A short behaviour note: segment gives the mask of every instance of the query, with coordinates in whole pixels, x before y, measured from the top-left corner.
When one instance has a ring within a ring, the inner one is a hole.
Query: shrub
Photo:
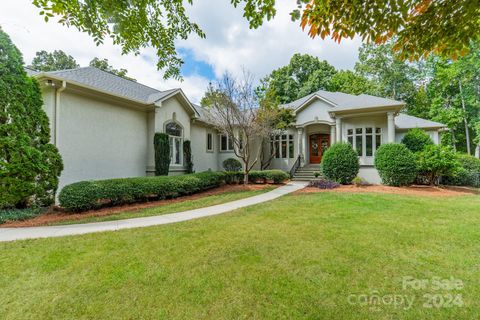
[[[194,172],[193,169],[194,164],[193,164],[191,148],[191,143],[189,140],[185,140],[183,143],[183,149],[185,164],[186,169],[186,173],[192,173]]]
[[[323,156],[321,165],[322,171],[326,178],[342,184],[349,184],[355,178],[359,171],[359,162],[357,154],[353,149],[350,144],[344,143],[336,143],[326,150]]]
[[[243,172],[235,171],[224,171],[225,181],[225,183],[230,184],[234,184],[243,183],[244,179],[244,176]]]
[[[13,209],[6,209],[0,210],[0,224],[2,224],[9,221],[21,221],[29,219],[37,216],[43,213],[47,209],[34,207],[35,208]]]
[[[427,184],[439,184],[439,178],[442,176],[456,176],[461,167],[460,163],[451,147],[436,145],[432,145],[430,146],[426,146],[424,150],[416,154],[417,160],[417,167],[420,174],[424,177]]]
[[[60,193],[59,200],[62,207],[69,211],[81,211],[98,208],[110,205],[118,205],[146,201],[150,199],[159,199],[172,198],[197,192],[219,186],[225,181],[225,174],[218,172],[204,172],[200,173],[178,176],[143,177],[79,182],[65,186]]]
[[[403,144],[390,143],[390,144],[381,145],[375,154],[375,167],[377,168],[383,184],[393,186],[403,186],[412,184],[415,179],[417,171],[416,172],[415,155]]]
[[[171,160],[170,157],[170,153],[169,136],[164,133],[155,133],[154,140],[155,164],[155,176],[167,176],[169,172],[169,168]]]
[[[409,130],[404,137],[403,137],[401,142],[411,151],[415,153],[416,152],[422,151],[426,146],[435,144],[433,142],[433,141],[427,133],[423,130],[418,128],[414,128],[414,129]]]
[[[340,185],[336,182],[330,180],[322,179],[314,179],[309,182],[309,186],[311,187],[315,187],[321,189],[333,189],[339,187]]]
[[[290,178],[289,174],[284,171],[280,170],[266,170],[262,171],[258,171],[263,173],[266,180],[274,181],[272,182],[275,184],[277,184],[282,183],[288,179]]]
[[[223,167],[225,171],[240,171],[242,170],[242,166],[241,162],[237,159],[233,158],[229,158],[223,161]]]
[[[0,208],[24,208],[30,206],[46,206],[53,203],[55,194],[58,187],[58,178],[63,168],[61,157],[56,147],[50,143],[49,119],[43,109],[43,102],[40,88],[38,83],[35,79],[28,77],[23,68],[23,62],[21,54],[8,37],[0,28],[0,167]]]
[[[457,157],[460,163],[461,167],[458,171],[456,176],[443,176],[441,180],[442,184],[454,185],[471,186],[476,187],[480,187],[480,159],[470,155],[466,154],[457,154]]]

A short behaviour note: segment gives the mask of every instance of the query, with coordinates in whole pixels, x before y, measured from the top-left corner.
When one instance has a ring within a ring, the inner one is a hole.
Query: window
[[[358,156],[362,157],[364,156],[368,157],[372,157],[375,151],[380,147],[382,138],[382,128],[365,127],[367,128],[363,128],[347,129],[347,140],[357,152]]]
[[[225,152],[234,150],[233,140],[231,137],[227,137],[227,135],[222,134],[220,137],[220,151],[225,151]]]
[[[182,147],[183,145],[182,140],[182,135],[183,131],[182,127],[178,124],[174,122],[168,122],[165,127],[165,131],[169,136],[170,153],[171,161],[171,165],[182,165]]]
[[[294,146],[293,135],[281,134],[283,135],[275,135],[272,141],[271,142],[271,147],[275,149],[275,158],[280,159],[294,158]]]
[[[212,152],[213,150],[213,138],[212,133],[207,133],[207,145],[206,147],[208,152]]]
[[[355,146],[358,156],[362,156],[363,154],[363,128],[356,128],[355,131]]]

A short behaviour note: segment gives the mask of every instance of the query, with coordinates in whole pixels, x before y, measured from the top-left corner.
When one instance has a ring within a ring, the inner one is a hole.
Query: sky
[[[90,37],[74,28],[68,28],[52,20],[46,23],[39,14],[39,9],[32,4],[32,0],[0,0],[0,26],[10,37],[23,54],[25,63],[29,65],[37,51],[44,50],[48,51],[61,50],[74,57],[81,66],[86,66],[93,57],[106,58],[115,69],[123,68],[129,71],[128,75],[149,86],[162,90],[181,87],[192,102],[199,102],[209,83],[219,79],[226,71],[239,76],[244,68],[258,81],[275,69],[287,64],[294,53],[310,54],[326,60],[338,69],[352,69],[357,59],[358,48],[361,43],[358,39],[341,41],[341,45],[330,40],[312,39],[300,28],[298,22],[291,22],[289,14],[296,4],[295,0],[277,0],[277,16],[256,30],[249,29],[247,20],[242,17],[243,11],[232,6],[229,0],[194,0],[193,6],[187,5],[187,11],[192,21],[197,22],[206,34],[205,40],[193,35],[189,39],[176,42],[177,50],[185,62],[182,71],[183,81],[172,79],[164,80],[162,71],[157,70],[155,52],[150,48],[143,49],[138,56],[121,54],[121,48],[112,44],[109,40],[97,47]]]

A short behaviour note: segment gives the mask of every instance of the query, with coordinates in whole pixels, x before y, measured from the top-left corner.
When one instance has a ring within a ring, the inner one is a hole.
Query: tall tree
[[[334,74],[330,80],[326,88],[329,91],[336,91],[351,94],[357,95],[362,94],[379,95],[381,94],[380,89],[377,83],[368,79],[361,75],[350,70],[342,70]]]
[[[402,57],[419,58],[434,52],[441,55],[454,57],[466,51],[470,40],[480,39],[480,9],[479,0],[459,0],[455,1],[443,0],[393,0],[385,1],[371,0],[359,1],[315,0],[296,0],[300,8],[293,11],[291,15],[293,20],[301,19],[301,28],[308,28],[310,36],[330,37],[337,41],[358,35],[367,42],[382,43],[396,35],[395,48]],[[193,0],[160,0],[126,1],[96,0],[97,1],[32,0],[33,4],[41,9],[40,14],[44,16],[47,22],[52,16],[60,16],[59,22],[67,26],[72,26],[91,35],[97,44],[101,44],[106,38],[110,38],[123,49],[123,53],[131,53],[138,54],[140,49],[146,47],[154,47],[157,53],[159,69],[165,69],[165,77],[180,78],[180,68],[183,62],[176,51],[175,41],[179,39],[185,40],[193,33],[201,37],[206,37],[199,26],[190,20],[186,13],[185,3],[192,4]],[[242,7],[251,28],[256,28],[276,15],[275,0],[229,0],[236,7]]]
[[[326,89],[331,78],[336,72],[335,68],[326,61],[310,55],[297,53],[293,55],[288,65],[275,70],[268,76],[261,80],[261,85],[258,90],[260,96],[265,96],[268,91],[273,91],[277,97],[279,103],[287,103],[319,90]]]
[[[120,68],[122,69],[116,69],[112,67],[109,63],[108,59],[100,59],[96,57],[95,58],[91,60],[89,64],[91,67],[95,67],[102,70],[119,76],[129,80],[136,81],[136,79],[127,76],[128,71],[126,69]]]
[[[36,52],[36,57],[34,57],[30,66],[29,67],[35,70],[40,71],[52,71],[70,69],[78,68],[79,66],[76,61],[71,55],[67,55],[64,51],[60,50],[56,50],[52,52],[48,52],[44,50]]]
[[[21,208],[32,205],[48,205],[53,202],[58,183],[58,178],[63,167],[61,158],[56,147],[49,143],[50,139],[49,122],[47,116],[42,108],[43,102],[38,82],[34,79],[27,76],[23,67],[23,60],[21,54],[8,37],[0,28],[0,152],[0,208],[7,207],[16,207]]]

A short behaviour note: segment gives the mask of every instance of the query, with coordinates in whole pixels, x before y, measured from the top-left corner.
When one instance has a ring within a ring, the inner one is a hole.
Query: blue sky
[[[187,5],[187,13],[192,21],[196,22],[206,34],[205,39],[194,36],[176,43],[179,54],[183,57],[185,64],[182,69],[183,81],[172,79],[164,80],[162,71],[156,68],[157,57],[151,48],[142,49],[139,56],[121,54],[121,48],[115,45],[107,39],[103,45],[97,47],[90,37],[72,27],[68,28],[59,24],[53,18],[46,24],[31,0],[0,0],[0,26],[6,31],[23,54],[26,63],[30,63],[36,52],[42,50],[51,51],[60,49],[73,56],[80,65],[86,65],[94,57],[107,58],[114,68],[127,68],[130,76],[147,85],[163,90],[181,87],[192,102],[198,102],[204,94],[209,82],[218,78],[226,72],[239,76],[244,69],[251,73],[258,80],[264,77],[273,70],[287,64],[294,53],[310,54],[326,60],[338,69],[352,69],[357,59],[357,53],[360,43],[358,39],[343,41],[340,45],[330,40],[312,39],[295,23],[291,22],[289,14],[296,4],[295,0],[277,1],[277,17],[255,30],[250,29],[241,9],[235,9],[227,0],[209,0],[195,1],[193,6]]]

